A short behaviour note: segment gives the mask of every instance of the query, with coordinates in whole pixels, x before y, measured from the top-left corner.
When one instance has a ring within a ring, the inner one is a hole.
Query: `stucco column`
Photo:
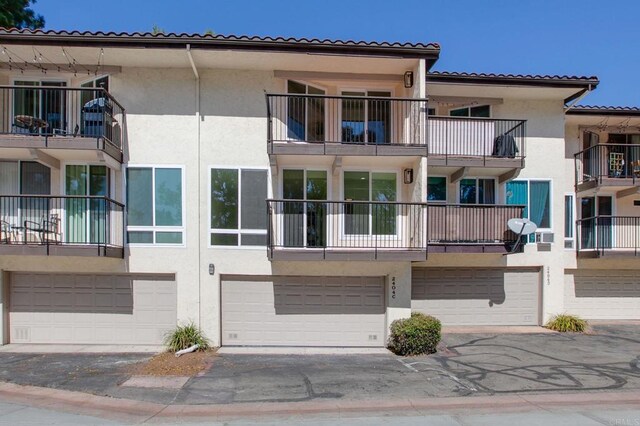
[[[407,262],[395,266],[386,278],[387,305],[386,312],[386,325],[385,342],[388,337],[390,324],[395,320],[410,317],[411,313],[411,263]]]

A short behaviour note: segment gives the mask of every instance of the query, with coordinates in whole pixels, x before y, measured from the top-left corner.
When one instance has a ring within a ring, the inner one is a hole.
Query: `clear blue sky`
[[[33,9],[45,16],[47,29],[65,29],[115,31],[150,31],[155,24],[169,32],[205,32],[208,28],[219,34],[258,35],[385,41],[438,42],[442,46],[441,58],[433,69],[452,71],[541,74],[597,75],[601,81],[599,88],[582,102],[592,104],[640,105],[640,87],[636,77],[640,64],[640,1],[634,0],[411,0],[371,0],[361,1],[339,0],[239,0],[234,1],[206,0],[171,1],[163,0],[111,0],[99,1],[73,0],[38,0]]]

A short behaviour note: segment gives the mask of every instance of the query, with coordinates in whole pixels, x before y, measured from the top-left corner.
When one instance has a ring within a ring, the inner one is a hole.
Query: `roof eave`
[[[429,67],[438,59],[440,51],[439,47],[428,45],[419,47],[392,45],[384,46],[378,45],[336,44],[281,40],[256,40],[222,39],[211,38],[204,36],[199,37],[191,36],[130,36],[103,34],[99,35],[71,34],[5,33],[0,35],[0,42],[4,44],[12,44],[45,45],[85,47],[89,46],[129,48],[146,48],[169,49],[181,48],[190,45],[192,49],[264,51],[286,53],[303,53],[352,56],[370,56],[415,59],[426,59]]]

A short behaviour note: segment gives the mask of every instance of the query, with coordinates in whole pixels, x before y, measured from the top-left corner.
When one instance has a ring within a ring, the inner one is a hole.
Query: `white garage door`
[[[270,277],[261,279],[241,278],[233,280],[222,279],[222,344],[237,346],[350,346],[355,347],[384,346],[385,309],[383,277]]]
[[[412,268],[412,309],[439,318],[444,325],[539,325],[539,296],[540,278],[538,269],[458,268],[454,269],[436,268]]]
[[[587,319],[640,319],[640,276],[635,272],[624,272],[612,270],[604,271],[579,271],[574,274],[565,274],[565,310],[569,313],[575,314]]]
[[[176,287],[173,275],[135,276],[117,275],[49,274],[13,273],[10,280],[10,342],[15,343],[112,344],[161,344],[165,333],[176,326]]]

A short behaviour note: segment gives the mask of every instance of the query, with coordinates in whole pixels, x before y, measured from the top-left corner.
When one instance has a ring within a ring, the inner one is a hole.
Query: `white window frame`
[[[369,199],[367,202],[371,203],[374,202],[371,198],[372,192],[372,173],[393,173],[396,177],[396,200],[392,203],[399,203],[401,198],[400,173],[398,170],[390,169],[370,170],[359,168],[343,168],[341,175],[340,196],[340,201],[345,204],[349,202],[344,197],[344,185],[345,183],[344,172],[365,172],[369,174]],[[370,209],[368,216],[369,218],[369,234],[347,234],[344,232],[345,228],[344,224],[345,214],[341,212],[340,229],[339,235],[341,239],[347,239],[355,237],[374,237],[379,240],[392,241],[398,241],[401,237],[401,227],[403,226],[401,214],[396,214],[396,233],[392,235],[383,235],[373,234],[372,218],[373,216]]]
[[[426,202],[431,203],[445,204],[448,202],[449,196],[449,180],[448,176],[444,175],[428,175],[427,178],[427,197]],[[428,199],[429,195],[428,190],[428,178],[432,178],[430,177],[439,178],[444,178],[445,182],[445,199],[443,200],[430,200]]]
[[[303,95],[302,94],[288,93],[288,85],[289,81],[306,86],[306,90],[305,96],[328,96],[328,89],[320,85],[308,82],[304,80],[288,79],[284,79],[284,92],[289,96]],[[324,142],[328,141],[329,118],[326,98],[323,105],[324,109]],[[305,132],[305,142],[308,136],[307,132],[308,116],[308,103],[305,101],[305,116],[304,120]],[[324,92],[324,95],[309,95],[308,90],[309,86]],[[288,118],[289,114],[288,107],[288,101],[285,106],[285,114],[284,119]],[[287,141],[288,139],[288,122],[285,122],[285,129],[287,133]],[[298,139],[290,139],[293,141],[301,141]]]
[[[271,180],[270,169],[265,167],[230,166],[226,165],[222,166],[213,165],[208,167],[207,184],[208,209],[207,222],[208,235],[207,248],[237,249],[246,250],[264,249],[270,242],[266,241],[265,245],[241,245],[241,234],[260,235],[268,236],[268,229],[270,225],[267,218],[266,229],[262,230],[258,229],[242,229],[241,217],[242,207],[242,200],[241,196],[242,190],[242,170],[255,171],[265,171],[267,175],[267,198],[269,198]],[[227,229],[211,228],[211,216],[212,212],[211,191],[211,174],[213,169],[235,170],[238,175],[238,225],[237,229]],[[238,235],[238,240],[237,245],[215,245],[211,244],[211,238],[214,233],[219,234]],[[267,206],[265,201],[265,215]]]
[[[547,228],[542,228],[538,227],[536,230],[536,233],[541,232],[553,232],[554,225],[553,220],[554,209],[553,196],[553,179],[537,178],[524,178],[522,179],[513,179],[512,182],[527,182],[527,199],[526,210],[528,219],[530,216],[529,211],[531,202],[530,201],[531,197],[530,184],[532,182],[549,182],[549,218],[550,226]],[[507,197],[506,190],[507,186],[505,183],[504,195],[505,193],[505,202]],[[529,243],[529,239],[527,237],[527,243]],[[563,205],[564,203],[564,196],[563,198]],[[575,232],[574,237],[575,239]]]
[[[577,228],[576,224],[577,218],[577,198],[575,192],[565,192],[563,199],[563,206],[566,200],[566,197],[571,197],[572,210],[572,214],[570,222],[571,230],[572,237],[565,237],[566,229],[563,235],[563,245],[566,250],[576,250],[576,236]],[[564,212],[563,222],[566,222],[566,218],[567,212],[565,207]],[[565,243],[569,241],[571,242],[571,247],[567,247]]]
[[[394,104],[392,100],[395,96],[395,88],[386,85],[379,88],[373,88],[370,86],[364,86],[360,87],[356,86],[342,86],[338,88],[339,97],[348,96],[350,95],[344,95],[344,92],[365,92],[361,97],[365,99],[371,97],[368,93],[373,91],[382,92],[389,92],[390,112],[390,141],[386,144],[391,145],[395,135]],[[342,99],[339,99],[338,116],[338,121],[337,126],[338,128],[340,143],[346,143],[342,141],[342,125],[343,121],[342,114]],[[368,102],[365,101],[364,116],[365,122],[364,133],[367,134],[368,126]],[[366,144],[376,145],[375,144],[367,140]]]
[[[448,116],[449,117],[463,117],[475,119],[489,118],[493,118],[493,109],[491,104],[477,104],[475,105],[469,105],[457,107],[450,108],[447,110]],[[489,107],[489,117],[474,117],[470,115],[471,114],[471,108],[482,107],[486,107],[484,106]],[[458,110],[462,110],[463,109],[467,109],[468,111],[469,115],[465,116],[451,116],[451,112],[454,111]]]
[[[125,206],[125,245],[133,247],[186,247],[186,198],[185,165],[159,164],[128,164],[123,169],[123,196],[126,201],[127,197],[127,175],[126,171],[130,168],[152,168],[152,180],[151,184],[152,194],[152,221],[155,225],[149,226],[128,226],[127,219],[128,214],[127,210],[128,206]],[[155,169],[180,169],[181,173],[181,198],[182,206],[181,210],[182,214],[181,222],[182,226],[156,226],[155,223]],[[182,244],[168,243],[156,243],[156,232],[182,232]],[[153,232],[154,243],[129,243],[128,238],[128,233],[137,231],[142,232]]]
[[[476,182],[476,202],[473,204],[469,203],[465,203],[465,205],[493,205],[498,204],[499,196],[499,184],[496,178],[489,176],[465,176],[456,183],[456,204],[461,204],[461,198],[460,189],[461,181],[467,179],[474,179]],[[479,200],[478,181],[479,179],[486,180],[492,180],[494,183],[494,203],[490,204],[481,204],[477,201]]]

